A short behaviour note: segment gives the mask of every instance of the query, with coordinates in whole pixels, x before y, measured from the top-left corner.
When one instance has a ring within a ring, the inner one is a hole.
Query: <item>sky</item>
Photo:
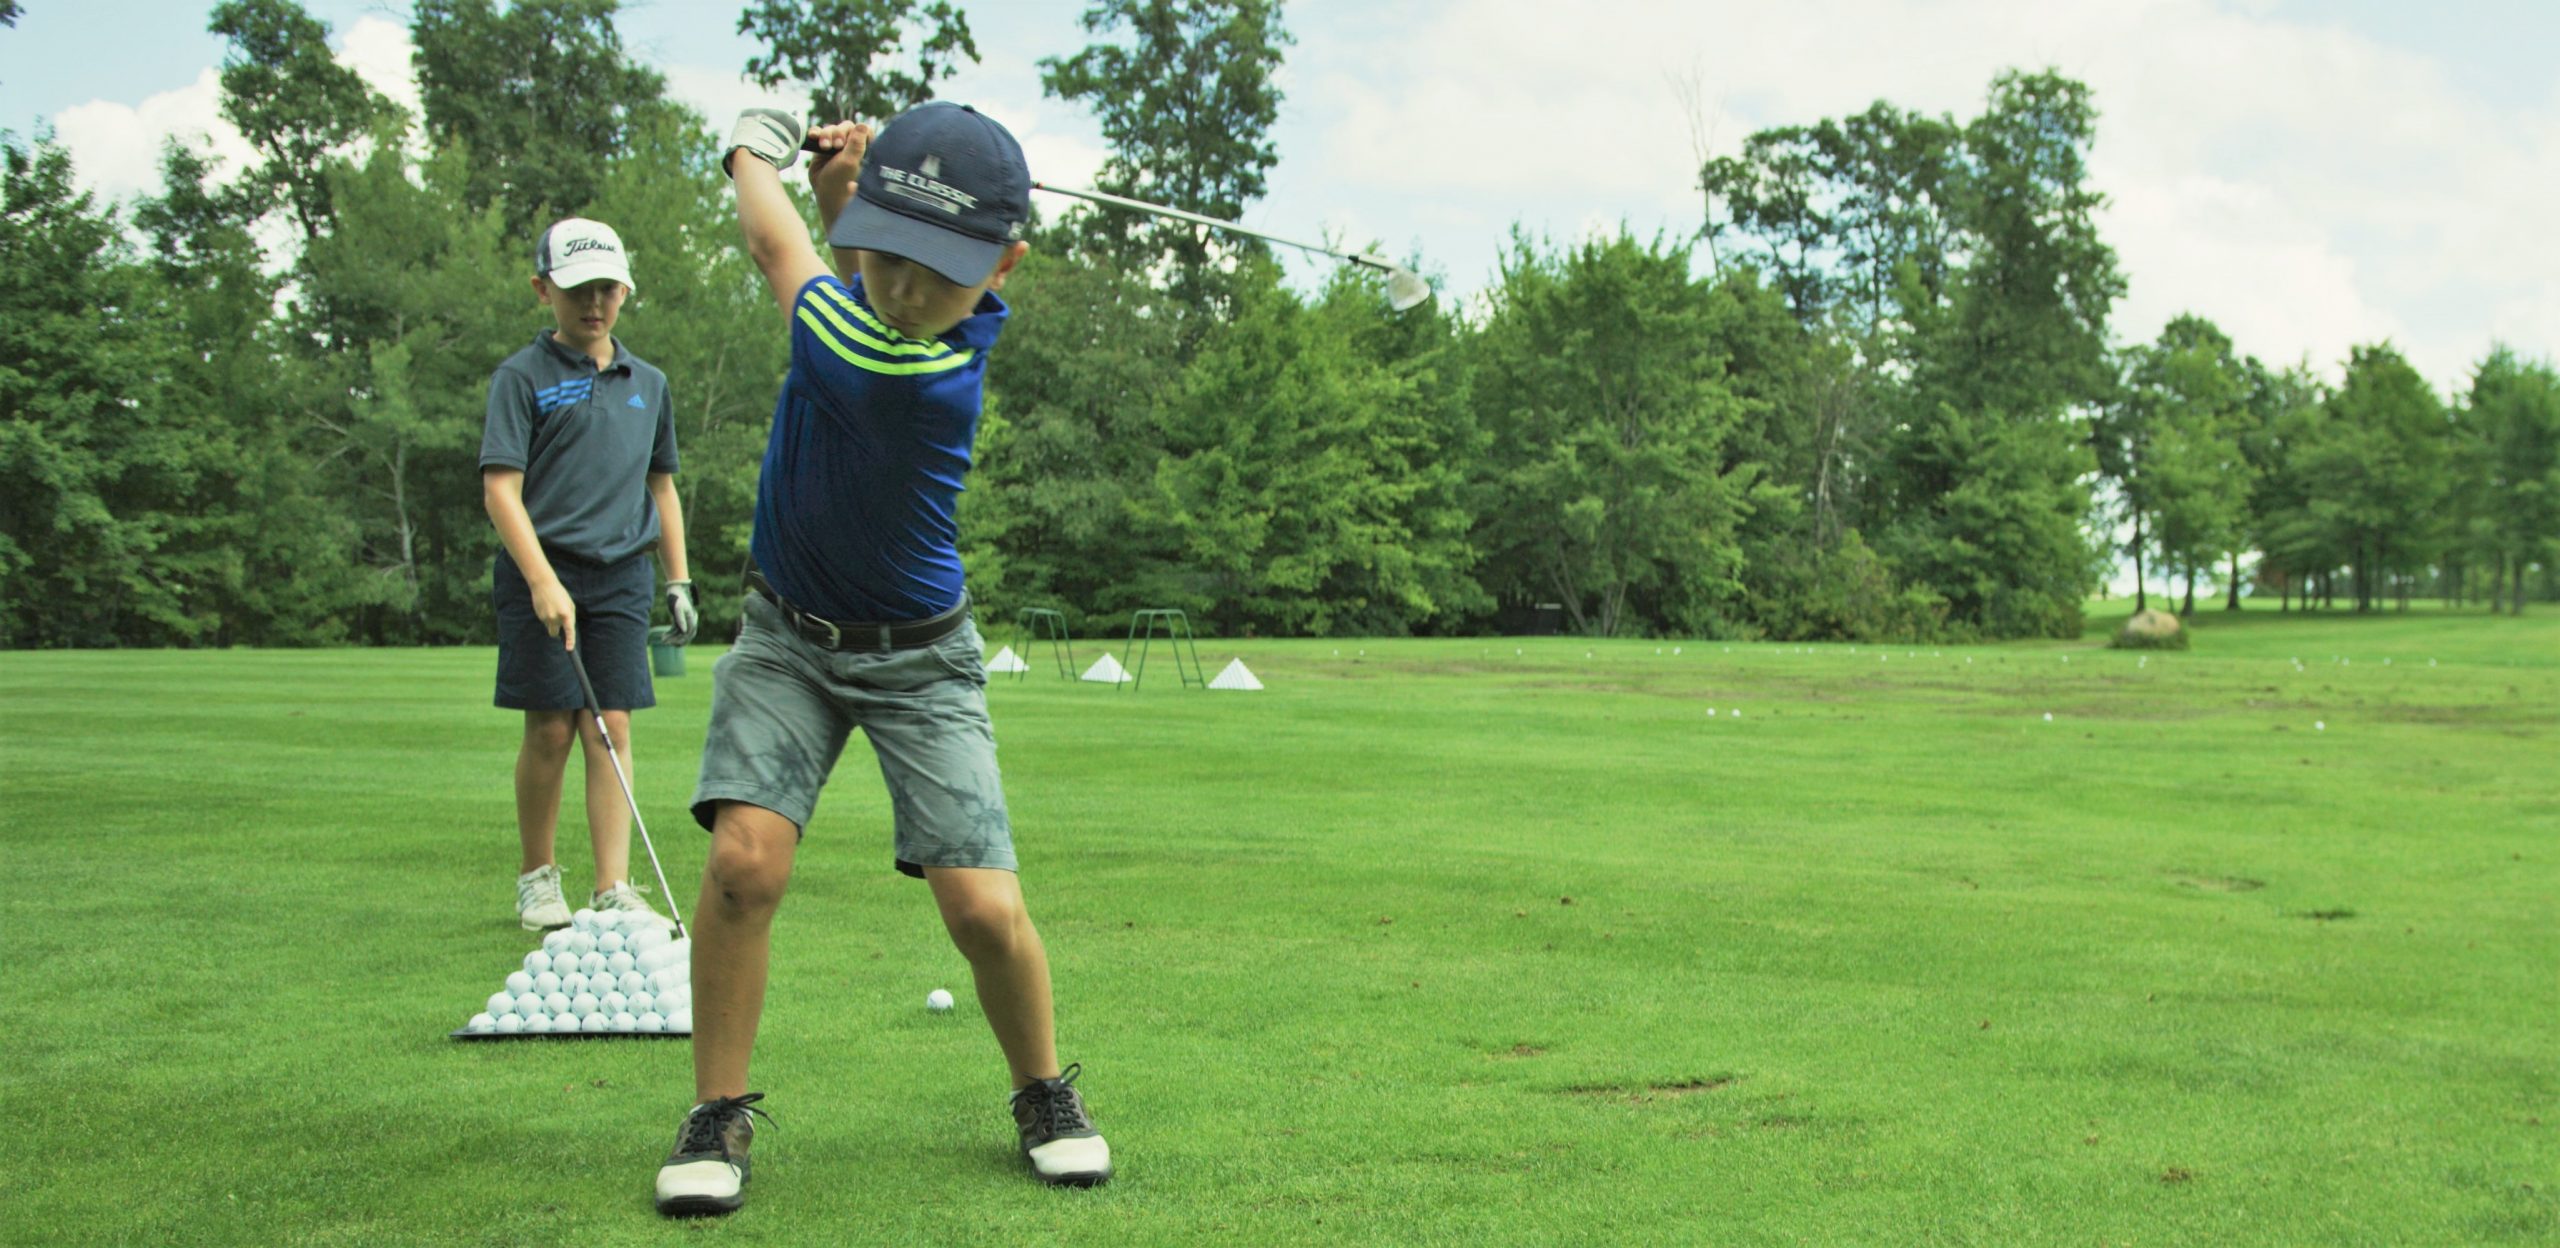
[[[2498,0],[1802,0],[1786,4],[1643,0],[1563,5],[1541,0],[1290,0],[1277,166],[1245,222],[1286,236],[1343,242],[1414,260],[1461,300],[1493,282],[1514,229],[1562,242],[1617,228],[1682,238],[1699,226],[1695,144],[1729,155],[1752,130],[1857,112],[1873,101],[1969,118],[2002,68],[2053,68],[2090,84],[2101,112],[2092,179],[2110,199],[2099,220],[2130,285],[2112,320],[2119,340],[2145,340],[2183,311],[2215,319],[2250,355],[2336,374],[2352,345],[2392,341],[2442,390],[2458,390],[2493,341],[2545,358],[2560,350],[2560,240],[2546,224],[2560,193],[2559,4]],[[144,0],[26,0],[16,29],[0,29],[0,127],[25,135],[48,125],[71,151],[83,183],[114,199],[149,191],[163,135],[201,133],[217,152],[246,153],[218,116],[219,41],[203,31],[209,6]],[[1081,0],[964,0],[983,60],[940,91],[1006,121],[1042,181],[1083,184],[1106,155],[1097,127],[1080,108],[1042,97],[1037,59],[1082,47]],[[756,102],[796,107],[802,97],[764,94],[739,78],[753,45],[735,32],[737,4],[694,0],[626,2],[620,29],[633,53],[665,74],[674,93],[716,120]],[[304,0],[331,28],[339,56],[395,98],[413,103],[404,6],[380,0]],[[1683,107],[1680,82],[1695,84],[1698,112]]]

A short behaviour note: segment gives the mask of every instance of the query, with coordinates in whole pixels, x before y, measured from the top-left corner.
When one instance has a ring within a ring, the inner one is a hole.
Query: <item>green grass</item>
[[[996,1052],[921,886],[890,872],[886,804],[866,750],[852,748],[814,823],[784,912],[757,1076],[782,1124],[760,1140],[751,1208],[723,1223],[662,1226],[647,1188],[690,1090],[678,1042],[455,1044],[445,1039],[532,943],[512,922],[511,717],[487,708],[488,651],[0,654],[1,1105],[19,1140],[0,1199],[0,1241],[61,1243],[1816,1243],[2549,1243],[2560,1237],[2560,610],[2519,621],[2431,610],[2373,618],[2201,612],[2192,653],[2142,656],[2099,648],[2123,611],[2109,604],[2079,642],[1955,648],[1517,640],[1203,643],[1212,668],[1241,653],[1271,686],[1259,696],[1177,691],[1159,649],[1140,694],[1038,677],[992,690],[1029,895],[1055,960],[1061,1032],[1123,1171],[1108,1189],[1051,1193],[1018,1173]],[[683,813],[710,691],[708,648],[638,722],[641,797],[686,900],[705,848]],[[948,1016],[922,1010],[932,986],[962,994]]]

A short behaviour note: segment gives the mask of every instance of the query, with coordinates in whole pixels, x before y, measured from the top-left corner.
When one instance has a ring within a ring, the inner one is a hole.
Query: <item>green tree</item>
[[[627,57],[614,22],[619,0],[517,0],[502,14],[491,0],[418,0],[413,12],[414,55],[427,134],[438,148],[462,143],[470,152],[465,202],[474,210],[502,204],[509,224],[519,234],[594,203],[608,163],[663,105],[664,79]]]
[[[1683,633],[1712,631],[1740,588],[1737,530],[1758,465],[1726,466],[1721,446],[1740,417],[1741,403],[1724,384],[1711,289],[1689,280],[1689,251],[1620,237],[1546,254],[1524,237],[1507,256],[1477,348],[1475,388],[1481,426],[1490,439],[1475,537],[1488,589],[1512,601],[1531,598],[1561,602],[1575,630],[1605,637],[1629,628],[1631,599],[1657,603],[1653,626]]]
[[[2157,549],[2173,569],[2184,571],[2188,583],[2182,613],[2192,615],[2196,574],[2238,548],[2245,526],[2251,471],[2241,447],[2253,361],[2243,361],[2219,329],[2203,318],[2185,314],[2169,322],[2155,343],[2128,352],[2121,395],[2104,406],[2093,430],[2101,470],[2115,481],[2119,509],[2131,521],[2139,607],[2148,605],[2142,558],[2147,549]]]
[[[2301,448],[2301,469],[2308,479],[2308,520],[2350,570],[2357,611],[2369,611],[2386,595],[2389,582],[2427,568],[2450,536],[2443,514],[2451,487],[2451,427],[2444,407],[2416,371],[2389,345],[2354,347],[2342,385],[2328,400],[2318,435]]]
[[[2535,562],[2548,562],[2560,544],[2560,377],[2547,361],[2527,361],[2500,345],[2478,366],[2464,408],[2477,445],[2477,458],[2484,470],[2479,498],[2487,521],[2483,534],[2491,562],[2492,610],[2497,608],[2499,582],[2508,585],[2507,608],[2518,615],[2524,610],[2526,569]]]
[[[207,452],[200,435],[159,402],[173,353],[147,275],[128,258],[116,216],[74,185],[70,157],[46,135],[27,144],[0,131],[0,323],[10,327],[0,338],[0,646],[94,646],[193,640],[206,628],[188,608],[186,585],[200,574],[193,497]]]
[[[221,71],[222,115],[236,126],[263,159],[240,183],[254,188],[262,206],[282,206],[306,240],[319,237],[331,218],[323,169],[328,159],[345,155],[362,142],[402,120],[397,107],[333,58],[328,46],[329,28],[292,0],[226,0],[212,9],[209,30],[229,41]]]
[[[739,16],[737,31],[761,39],[768,51],[746,61],[746,74],[766,89],[794,82],[810,92],[808,118],[813,124],[861,118],[885,119],[934,97],[934,81],[951,76],[963,60],[976,64],[979,54],[965,14],[949,0],[755,0]],[[907,39],[914,36],[913,69],[907,68]]]
[[[1233,219],[1266,191],[1266,174],[1279,157],[1268,135],[1282,98],[1276,75],[1289,37],[1276,0],[1097,0],[1083,13],[1082,26],[1093,35],[1127,36],[1041,61],[1043,88],[1052,97],[1089,104],[1112,151],[1097,179],[1103,190],[1222,219]],[[1170,288],[1185,307],[1206,308],[1216,303],[1219,256],[1259,254],[1260,243],[1138,214],[1103,211],[1082,213],[1084,243],[1136,272],[1171,265]]]

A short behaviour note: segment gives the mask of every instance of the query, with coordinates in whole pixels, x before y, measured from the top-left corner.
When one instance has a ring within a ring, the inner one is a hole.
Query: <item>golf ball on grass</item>
[[[509,974],[505,981],[505,985],[510,994],[521,995],[533,989],[534,983],[533,977],[525,972],[518,971]]]
[[[946,1012],[953,1008],[955,998],[948,990],[938,988],[930,991],[926,999],[926,1006],[929,1011],[936,1013]]]

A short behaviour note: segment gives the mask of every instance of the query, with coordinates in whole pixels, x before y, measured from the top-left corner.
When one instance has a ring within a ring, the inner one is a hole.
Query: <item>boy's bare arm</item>
[[[660,518],[661,534],[659,553],[666,579],[670,582],[690,581],[686,554],[684,522],[680,500],[672,474],[652,472],[647,477],[648,489]]]
[[[533,611],[551,635],[564,638],[564,649],[575,649],[575,606],[545,555],[522,500],[524,473],[516,469],[491,468],[483,470],[484,506],[505,547],[526,580]]]
[[[818,203],[822,236],[828,232],[855,194],[861,167],[873,131],[866,123],[840,122],[811,129],[808,138],[812,149],[808,179]],[[830,249],[838,276],[849,279],[854,267],[854,253],[848,249]]]
[[[750,256],[767,279],[772,294],[786,318],[791,316],[799,291],[810,280],[829,271],[817,256],[804,219],[795,208],[776,168],[742,146],[729,154],[740,222]]]

